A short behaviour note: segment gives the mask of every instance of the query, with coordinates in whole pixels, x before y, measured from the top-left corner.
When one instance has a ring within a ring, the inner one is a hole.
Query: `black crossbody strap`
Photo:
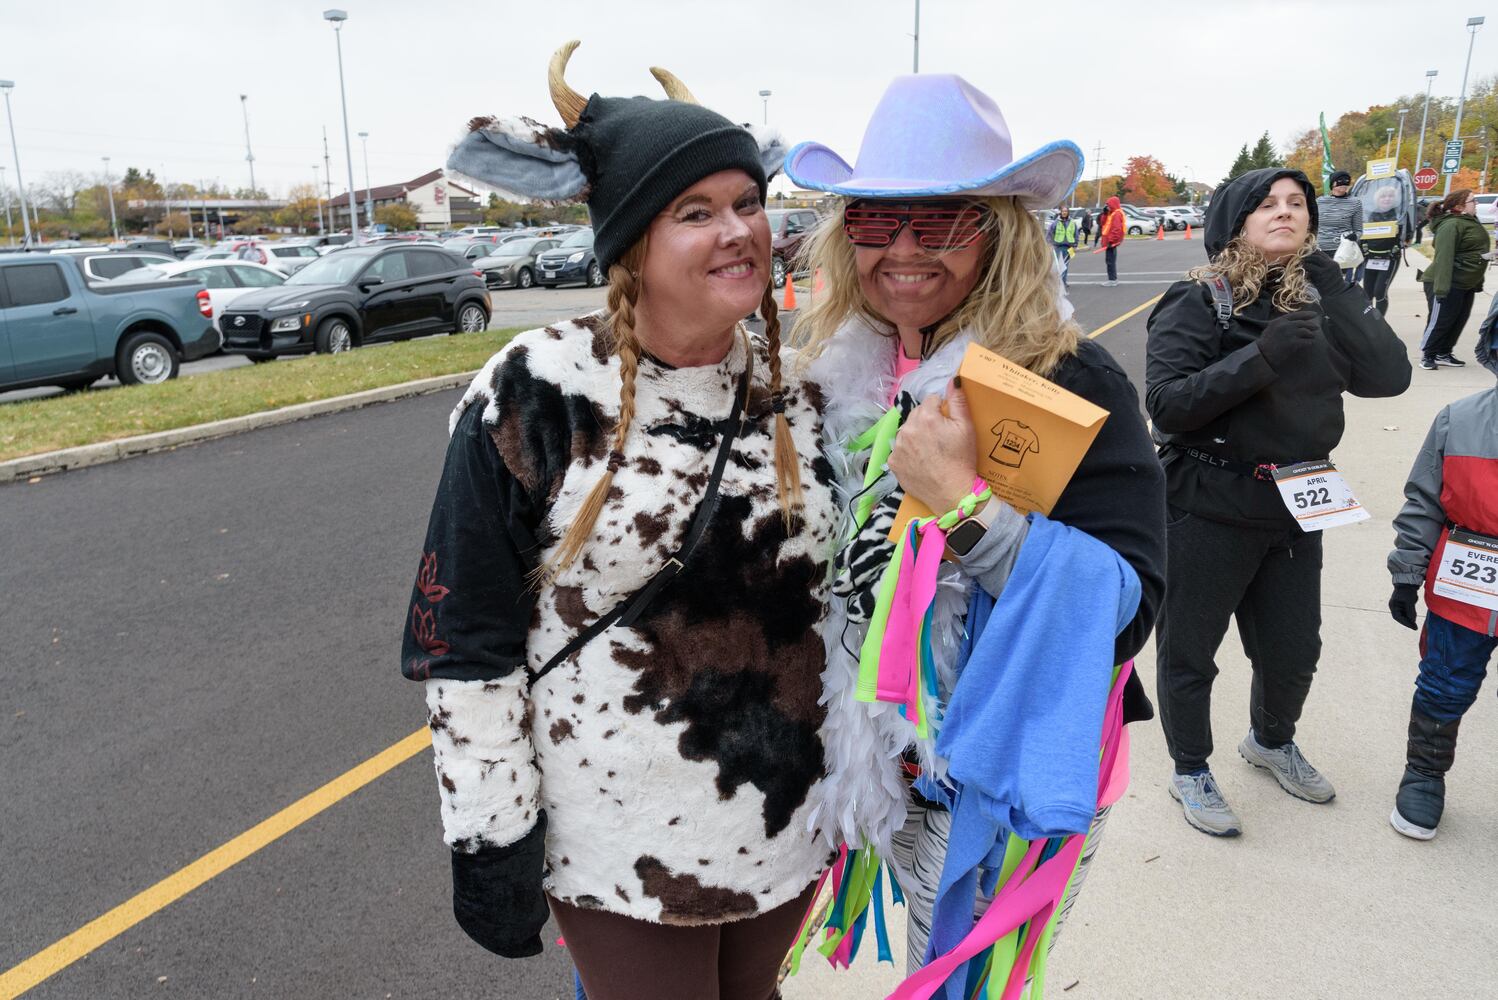
[[[662,589],[684,570],[693,552],[702,539],[719,506],[719,488],[733,445],[742,430],[743,410],[752,381],[753,361],[752,346],[746,343],[747,359],[729,414],[720,424],[720,443],[706,489],[682,543],[646,583],[580,632],[529,678],[532,685],[592,640],[615,624],[628,627],[636,621]]]

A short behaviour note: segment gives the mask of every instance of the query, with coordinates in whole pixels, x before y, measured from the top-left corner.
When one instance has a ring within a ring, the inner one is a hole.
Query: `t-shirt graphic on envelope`
[[[996,441],[989,457],[1003,466],[1018,468],[1022,465],[1025,455],[1031,452],[1039,453],[1040,449],[1037,436],[1033,430],[1019,420],[1007,419],[995,424],[991,432],[996,436]]]
[[[1108,416],[1108,411],[977,344],[969,344],[959,371],[977,437],[976,467],[978,474],[991,486],[994,495],[1024,513],[1036,511],[1049,515]],[[908,495],[903,500],[889,538],[898,540],[911,517],[931,517],[934,513]]]

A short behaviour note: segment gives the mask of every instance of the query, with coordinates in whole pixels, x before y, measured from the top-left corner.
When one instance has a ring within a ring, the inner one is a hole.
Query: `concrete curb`
[[[0,463],[0,484],[112,462],[230,436],[258,429],[286,424],[318,416],[465,386],[471,382],[478,371],[468,371],[412,381],[202,424],[22,457]]]

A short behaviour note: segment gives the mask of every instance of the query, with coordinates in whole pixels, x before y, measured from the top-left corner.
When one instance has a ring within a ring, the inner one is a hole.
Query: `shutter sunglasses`
[[[966,200],[956,199],[909,201],[890,201],[875,199],[860,199],[850,203],[844,210],[843,228],[853,246],[863,248],[884,248],[893,244],[902,229],[908,226],[921,249],[933,252],[948,252],[968,248],[979,238],[988,215],[987,207]]]

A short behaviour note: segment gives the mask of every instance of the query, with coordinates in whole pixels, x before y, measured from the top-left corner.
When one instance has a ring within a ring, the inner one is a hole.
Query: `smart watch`
[[[946,546],[958,558],[966,557],[985,535],[992,517],[991,508],[998,498],[990,498],[988,502],[971,516],[964,519],[946,533]]]

